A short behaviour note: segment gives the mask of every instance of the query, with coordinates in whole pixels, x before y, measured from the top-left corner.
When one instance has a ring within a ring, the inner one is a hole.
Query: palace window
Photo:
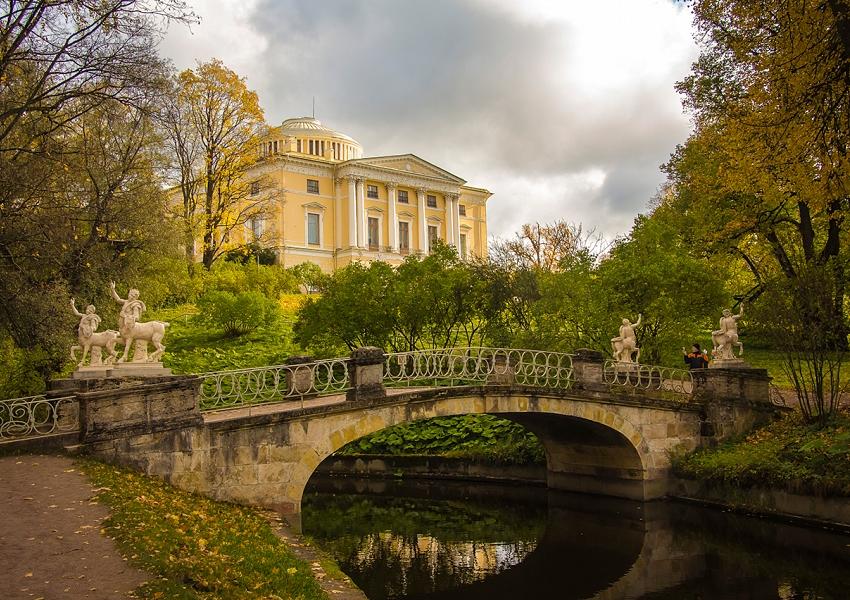
[[[319,194],[319,184],[318,180],[307,179],[307,193]]]
[[[379,227],[379,219],[375,217],[368,217],[368,246],[370,251],[378,251],[380,242]]]
[[[408,204],[409,202],[408,191],[404,190],[398,190],[398,202],[401,203]]]
[[[460,204],[458,208],[459,210],[459,216],[466,216],[466,209],[465,205]]]
[[[467,234],[462,233],[460,236],[460,249],[459,247],[460,258],[465,260],[468,257],[467,252]]]
[[[408,254],[410,247],[410,223],[403,221],[399,221],[398,226],[398,232],[399,250],[401,254]]]
[[[307,213],[307,241],[309,245],[320,245],[320,215],[316,213]]]
[[[370,198],[374,199],[378,199],[378,190],[377,185],[367,185],[367,197]]]
[[[296,149],[298,153],[302,153],[302,140],[298,139],[296,142]]]
[[[428,249],[429,253],[433,251],[435,246],[436,240],[439,240],[438,226],[434,225],[428,225]]]
[[[250,232],[252,240],[256,240],[260,238],[263,233],[264,225],[262,217],[258,216],[254,216],[246,221],[246,227]],[[229,237],[230,236],[226,236],[228,239],[225,241],[229,241]]]
[[[260,186],[259,182],[255,181],[250,183],[250,194],[251,196],[255,196],[259,194],[260,190]]]
[[[437,208],[437,200],[435,195],[427,195],[427,207],[432,208]]]
[[[278,152],[278,142],[277,140],[273,142],[273,151],[276,155]]]

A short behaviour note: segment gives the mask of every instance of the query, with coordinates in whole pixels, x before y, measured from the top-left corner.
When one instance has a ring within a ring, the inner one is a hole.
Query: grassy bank
[[[741,487],[766,486],[804,494],[850,496],[850,414],[841,414],[824,428],[805,423],[799,413],[790,413],[773,423],[749,434],[745,439],[724,444],[716,448],[701,450],[673,459],[674,472],[681,477],[730,484]]]
[[[275,534],[267,520],[255,510],[208,499],[202,496],[182,492],[160,481],[100,463],[88,461],[82,464],[83,471],[99,489],[98,501],[110,507],[112,514],[104,523],[105,533],[114,539],[125,556],[133,563],[154,576],[136,592],[139,599],[225,600],[260,599],[324,600],[328,597],[311,574],[311,566],[296,557],[284,542]]]

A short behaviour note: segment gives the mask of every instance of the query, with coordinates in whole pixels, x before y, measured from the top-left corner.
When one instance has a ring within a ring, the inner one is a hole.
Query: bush
[[[280,313],[277,303],[256,291],[243,292],[236,294],[227,291],[213,290],[204,294],[198,301],[201,321],[213,327],[222,329],[227,337],[234,337],[249,333],[260,327],[267,327],[272,325],[278,320]]]
[[[206,292],[213,291],[223,291],[238,294],[249,290],[258,292],[271,299],[278,300],[281,294],[298,292],[298,283],[293,275],[286,270],[278,266],[268,266],[249,264],[242,265],[230,262],[223,262],[218,264],[207,274],[204,288]]]
[[[274,249],[261,247],[256,241],[245,246],[231,250],[225,253],[224,258],[225,261],[244,265],[250,264],[269,265],[275,265],[277,258]]]

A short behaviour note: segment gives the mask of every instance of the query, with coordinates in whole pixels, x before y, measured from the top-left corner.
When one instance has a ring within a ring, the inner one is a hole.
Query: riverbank
[[[93,461],[82,461],[79,466],[98,488],[97,501],[109,507],[113,513],[104,523],[104,532],[115,541],[127,560],[151,574],[152,578],[134,592],[138,599],[191,598],[300,598],[304,600],[324,600],[330,597],[362,599],[353,585],[337,570],[330,573],[312,553],[304,560],[292,549],[293,538],[277,532],[270,521],[270,516],[255,509],[211,500],[201,495],[183,492],[157,479]]]

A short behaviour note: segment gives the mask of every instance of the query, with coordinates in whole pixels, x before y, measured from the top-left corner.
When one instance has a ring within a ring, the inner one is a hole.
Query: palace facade
[[[247,169],[245,176],[251,183],[251,200],[269,199],[263,216],[249,220],[237,242],[257,241],[276,250],[279,264],[287,267],[309,261],[317,264],[325,271],[331,271],[354,261],[382,260],[397,265],[410,253],[426,254],[437,238],[455,247],[462,258],[487,255],[486,203],[492,193],[484,189],[467,186],[465,180],[412,154],[364,157],[361,145],[349,136],[325,127],[316,118],[304,117],[285,120],[280,126],[269,129],[260,146],[258,160]]]

